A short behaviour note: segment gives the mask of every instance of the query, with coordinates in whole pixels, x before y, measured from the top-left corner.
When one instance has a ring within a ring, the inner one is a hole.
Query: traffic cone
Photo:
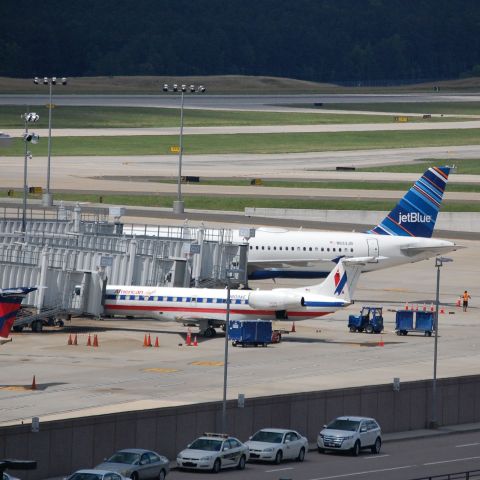
[[[99,345],[98,341],[98,337],[97,334],[94,334],[93,347],[98,347]]]
[[[91,340],[91,336],[89,332],[88,337],[88,338],[86,346],[92,346]]]
[[[194,339],[193,346],[196,347],[198,346],[197,336],[195,336]]]
[[[151,336],[152,335],[148,334],[148,347],[152,347]]]
[[[456,302],[456,307],[460,307],[461,305],[461,297],[459,297]]]
[[[296,332],[295,323],[296,322],[292,322],[291,333],[295,333]]]
[[[77,334],[75,334],[74,337],[73,341],[73,345],[77,346],[78,344]]]
[[[34,374],[31,386],[31,390],[36,390],[37,388],[36,383],[36,379]]]
[[[378,342],[378,346],[383,347],[384,347],[383,335],[381,335],[381,339],[379,343]]]
[[[407,312],[409,310],[409,306],[407,301],[405,304],[404,310],[405,309]]]
[[[144,347],[148,347],[148,343],[147,334],[145,334],[144,337],[143,345]]]
[[[67,345],[71,345],[73,344],[72,339],[72,337],[70,333],[69,335],[69,339],[68,337]]]
[[[419,307],[418,309],[418,304],[416,304],[415,307],[415,311],[418,311]]]
[[[191,333],[189,329],[187,333],[186,342],[187,346],[191,346]]]
[[[430,309],[431,312],[434,312],[434,308],[433,304],[431,304]]]
[[[440,310],[440,314],[445,314],[445,310],[444,307],[441,307]]]
[[[426,305],[424,302],[422,310],[425,312],[426,312]]]
[[[159,347],[159,343],[158,336],[157,336],[155,341],[155,345],[154,346],[158,348]]]

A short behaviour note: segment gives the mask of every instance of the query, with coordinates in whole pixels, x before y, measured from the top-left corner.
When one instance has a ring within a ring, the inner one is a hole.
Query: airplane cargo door
[[[368,256],[378,257],[379,255],[379,249],[378,240],[375,238],[370,238],[372,239],[367,239],[368,252]]]

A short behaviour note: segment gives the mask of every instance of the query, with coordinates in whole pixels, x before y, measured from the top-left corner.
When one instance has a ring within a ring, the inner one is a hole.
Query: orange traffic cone
[[[441,307],[440,310],[440,314],[445,314],[445,310],[444,307]]]
[[[409,306],[407,301],[405,304],[404,310],[405,309],[407,312],[409,310]]]
[[[159,343],[158,336],[157,336],[155,341],[155,345],[154,346],[158,348],[159,347]]]
[[[36,390],[37,388],[36,383],[36,379],[34,374],[31,387],[31,390]]]
[[[78,344],[77,334],[75,334],[74,337],[73,341],[73,345],[77,346]]]
[[[195,336],[194,339],[193,346],[197,347],[198,345],[197,336]]]
[[[93,347],[98,347],[99,345],[98,341],[98,337],[97,334],[94,334]]]
[[[379,343],[378,342],[378,346],[383,347],[384,347],[383,335],[381,335],[381,339]]]
[[[292,322],[291,333],[295,333],[296,332],[295,323],[296,322]]]
[[[186,342],[187,346],[191,346],[191,336],[190,329],[187,333]]]
[[[69,339],[68,337],[67,345],[71,345],[73,344],[72,339],[72,337],[70,333],[69,335]]]
[[[459,297],[456,302],[456,307],[460,307],[461,305],[461,297]]]
[[[88,337],[88,338],[86,346],[92,346],[91,340],[91,336],[89,332]]]
[[[431,304],[430,309],[431,312],[434,312],[434,308],[433,304]]]
[[[148,334],[148,347],[152,347],[151,336],[152,335]]]
[[[144,347],[148,347],[148,343],[147,334],[145,334],[144,337],[143,345]]]
[[[426,305],[424,302],[422,310],[425,312],[426,312]]]

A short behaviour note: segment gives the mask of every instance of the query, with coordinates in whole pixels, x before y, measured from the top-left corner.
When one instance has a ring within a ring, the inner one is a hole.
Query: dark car
[[[100,464],[95,467],[95,469],[113,471],[118,473],[133,480],[154,479],[164,480],[169,470],[169,460],[165,457],[153,451],[141,449],[124,449],[117,452]]]

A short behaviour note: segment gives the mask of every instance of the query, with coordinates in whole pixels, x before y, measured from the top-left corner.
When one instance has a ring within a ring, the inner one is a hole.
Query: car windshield
[[[281,443],[283,438],[283,433],[276,432],[270,431],[259,431],[253,435],[251,439],[253,441],[263,442],[270,443]]]
[[[68,477],[68,480],[102,480],[102,474],[88,473],[74,473],[72,476]]]
[[[139,461],[140,459],[140,454],[132,452],[127,452],[122,451],[115,453],[113,456],[108,459],[108,462],[117,463],[129,464],[133,464]]]
[[[358,421],[349,420],[341,419],[337,419],[333,421],[326,427],[329,429],[341,430],[348,431],[355,431],[358,429],[360,422]]]
[[[199,438],[192,443],[189,448],[198,450],[215,451],[220,451],[221,449],[222,444],[222,440]]]

